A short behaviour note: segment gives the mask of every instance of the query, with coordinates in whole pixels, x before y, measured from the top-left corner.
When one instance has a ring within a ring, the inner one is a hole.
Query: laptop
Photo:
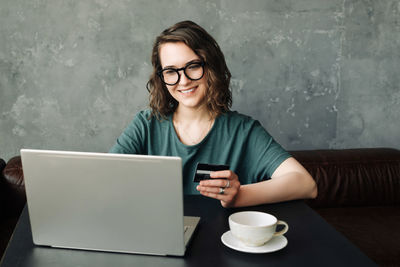
[[[22,149],[21,153],[28,207],[34,245],[90,250],[129,253],[182,256],[199,222],[200,217],[184,217],[183,202],[182,163],[180,157],[78,152]]]

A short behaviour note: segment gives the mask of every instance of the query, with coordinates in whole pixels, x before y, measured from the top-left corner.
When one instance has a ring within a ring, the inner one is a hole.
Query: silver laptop
[[[200,219],[196,217],[183,217],[182,163],[180,157],[171,157],[58,151],[22,149],[21,154],[26,190],[28,207],[34,244],[55,247],[130,253],[183,256],[187,245]]]

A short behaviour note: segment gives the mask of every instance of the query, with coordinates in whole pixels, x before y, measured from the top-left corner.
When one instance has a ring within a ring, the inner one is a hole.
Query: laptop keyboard
[[[185,216],[184,219],[183,229],[184,231],[184,242],[185,246],[188,244],[191,238],[192,237],[197,225],[198,225],[200,219],[199,217],[195,217]]]

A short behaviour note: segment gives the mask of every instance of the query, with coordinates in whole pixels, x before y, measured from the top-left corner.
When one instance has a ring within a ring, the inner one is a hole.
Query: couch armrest
[[[400,205],[400,162],[400,150],[387,148],[364,148],[362,149],[318,150],[302,151],[291,151],[291,154],[308,170],[315,180],[318,187],[318,198],[311,200],[307,200],[308,204],[313,207],[332,207],[355,206]]]
[[[5,201],[6,201],[5,197],[6,191],[5,186],[3,172],[4,167],[5,169],[6,163],[3,159],[0,158],[0,207],[2,212],[5,205]],[[0,217],[2,217],[1,211],[0,213]]]
[[[6,162],[2,159],[0,157],[0,177],[2,177],[2,172],[5,166],[6,166]]]
[[[2,171],[0,177],[0,185],[2,194],[1,201],[1,206],[3,207],[4,213],[3,215],[12,216],[19,216],[26,202],[25,188],[24,183],[24,179],[21,160],[21,156],[17,156],[10,159]]]

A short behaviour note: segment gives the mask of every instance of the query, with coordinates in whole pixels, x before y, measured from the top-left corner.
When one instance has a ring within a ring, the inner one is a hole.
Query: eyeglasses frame
[[[180,81],[181,76],[180,72],[182,69],[184,74],[189,80],[194,81],[196,81],[202,79],[204,75],[205,71],[204,70],[205,63],[204,61],[200,61],[198,62],[190,62],[183,67],[181,68],[174,68],[170,67],[163,69],[159,70],[157,73],[161,80],[164,84],[172,86],[178,84]],[[193,79],[189,77],[186,73],[186,68],[193,64],[198,64],[202,67],[203,71],[203,72],[200,78],[196,79]],[[166,70],[173,70],[178,74],[178,78],[176,83],[170,84],[165,82],[163,77],[162,72]]]

